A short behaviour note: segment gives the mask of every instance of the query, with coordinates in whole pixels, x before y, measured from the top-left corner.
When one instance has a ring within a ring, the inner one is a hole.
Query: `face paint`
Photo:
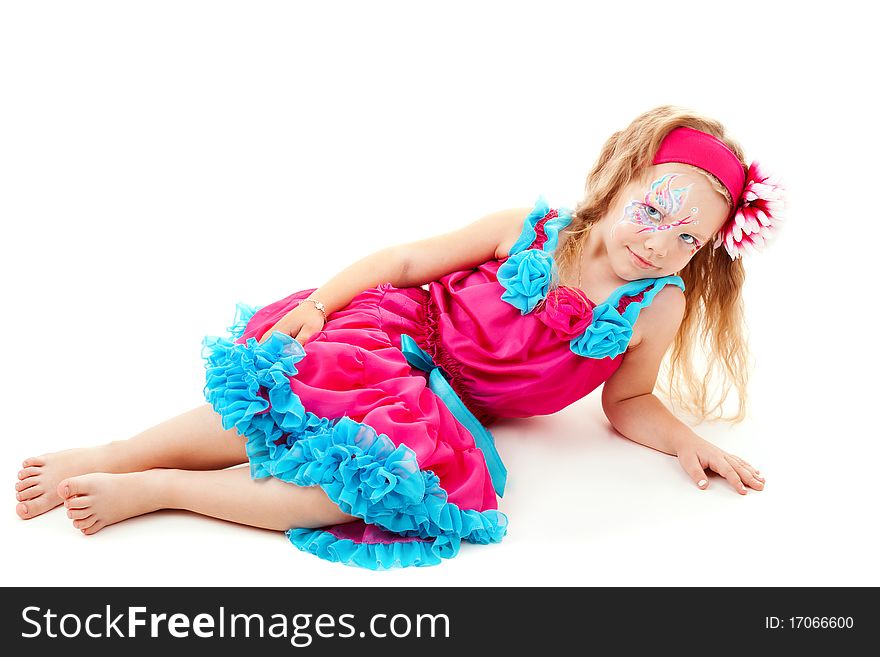
[[[653,182],[649,191],[645,199],[645,203],[649,204],[659,209],[667,215],[673,215],[678,213],[681,208],[689,190],[693,184],[683,188],[671,188],[671,183],[680,174],[666,174],[659,179]]]
[[[624,222],[644,226],[637,233],[661,231],[683,225],[700,223],[697,221],[690,218],[699,211],[697,207],[691,208],[691,214],[684,218],[670,224],[659,224],[664,214],[673,215],[678,213],[686,200],[688,191],[694,184],[679,188],[671,188],[672,181],[680,174],[667,174],[652,183],[649,191],[646,195],[644,202],[633,200],[624,209],[624,215],[612,228],[611,233],[612,239],[617,225]]]

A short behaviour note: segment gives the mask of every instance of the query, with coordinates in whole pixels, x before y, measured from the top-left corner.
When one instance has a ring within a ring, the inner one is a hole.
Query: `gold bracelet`
[[[327,322],[327,317],[325,311],[325,306],[322,302],[311,299],[305,299],[301,301],[308,301],[313,303],[317,309],[321,312],[324,317],[324,321]]]

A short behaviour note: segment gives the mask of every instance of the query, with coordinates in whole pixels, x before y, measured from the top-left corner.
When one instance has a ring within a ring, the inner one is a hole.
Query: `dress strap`
[[[501,296],[503,300],[519,309],[522,315],[530,313],[539,302],[545,298],[548,293],[555,265],[553,255],[558,243],[558,233],[572,221],[571,212],[566,208],[551,209],[542,194],[538,199],[534,208],[526,218],[519,237],[510,250],[509,256],[497,269],[497,280],[505,290]]]
[[[579,355],[591,358],[615,358],[626,350],[633,333],[633,326],[642,308],[648,306],[659,291],[667,284],[675,285],[681,289],[685,289],[683,281],[679,276],[667,276],[662,278],[631,281],[616,289],[605,302],[593,308],[592,322],[583,333],[570,341],[571,350]],[[618,312],[618,305],[624,295],[634,296],[645,291],[641,301],[633,301],[628,304],[623,313]]]
[[[520,235],[510,250],[509,255],[513,255],[521,251],[539,247],[545,251],[553,252],[558,244],[558,233],[572,221],[571,212],[568,208],[561,207],[556,209],[551,209],[544,195],[540,195],[533,209],[525,219]]]
[[[621,316],[628,320],[630,324],[634,324],[642,308],[649,306],[659,291],[668,284],[676,285],[684,292],[685,286],[681,277],[673,275],[654,279],[643,279],[632,281],[615,290],[606,302],[610,307],[617,308],[623,296],[634,296],[644,291],[645,293],[642,300],[629,303]]]

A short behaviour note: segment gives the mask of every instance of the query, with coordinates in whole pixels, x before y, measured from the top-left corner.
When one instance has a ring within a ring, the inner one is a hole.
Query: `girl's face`
[[[707,177],[698,172],[675,163],[666,163],[650,167],[641,180],[631,182],[622,192],[608,214],[601,221],[602,233],[614,272],[625,280],[660,277],[674,274],[682,269],[699,249],[712,248],[711,243],[727,217],[729,209],[724,197],[713,189]]]

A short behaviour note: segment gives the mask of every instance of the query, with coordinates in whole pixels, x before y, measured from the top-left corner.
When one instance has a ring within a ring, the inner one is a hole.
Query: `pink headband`
[[[678,127],[666,135],[653,160],[653,164],[680,162],[696,166],[713,174],[724,184],[734,201],[741,196],[745,180],[745,174],[740,160],[723,142],[709,134],[686,127]]]
[[[687,127],[678,127],[669,132],[661,144],[653,160],[653,164],[680,162],[698,167],[715,175],[725,186],[730,193],[734,205],[732,218],[726,222],[716,237],[714,249],[723,244],[732,259],[736,259],[746,250],[760,249],[772,234],[775,222],[782,219],[783,195],[784,190],[777,180],[762,174],[759,163],[753,160],[746,175],[739,159],[727,145],[712,135]]]

